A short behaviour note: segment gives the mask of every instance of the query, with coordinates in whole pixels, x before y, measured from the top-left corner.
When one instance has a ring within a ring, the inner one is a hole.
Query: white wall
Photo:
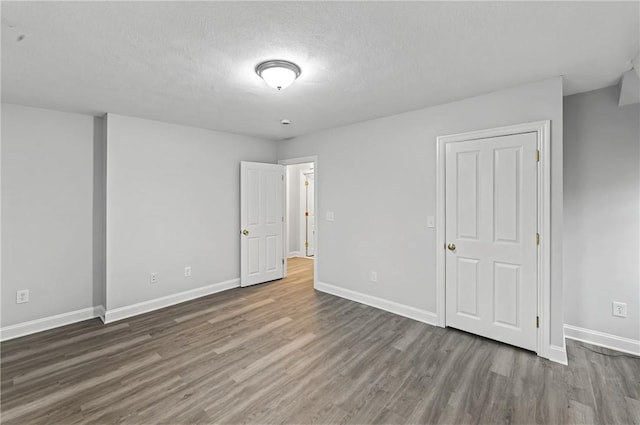
[[[322,171],[322,183],[318,189],[318,231],[319,281],[430,312],[436,312],[435,253],[436,248],[435,229],[426,228],[426,217],[436,215],[436,136],[527,122],[551,119],[552,123],[552,295],[552,344],[563,347],[562,254],[562,136],[562,80],[558,77],[447,104],[325,131],[280,142],[278,149],[278,159],[317,155]],[[369,273],[372,269],[378,272],[378,283],[369,282]],[[324,215],[328,211],[335,211],[335,222],[327,222]]]
[[[290,165],[286,167],[288,187],[287,186],[288,207],[287,214],[289,250],[288,254],[304,255],[306,249],[301,244],[301,222],[304,212],[301,208],[301,185],[303,184],[300,178],[301,173],[309,171],[313,168],[313,163]]]
[[[2,308],[1,321],[3,327],[92,307],[100,300],[101,296],[93,285],[93,241],[94,117],[21,106],[2,104],[2,178]],[[29,289],[30,303],[16,305],[16,293],[17,289]]]
[[[107,311],[238,278],[239,271],[239,164],[241,160],[265,162],[276,162],[275,142],[225,133],[153,121],[108,114],[107,119]],[[159,283],[150,285],[150,272],[159,273]],[[184,266],[192,266],[192,277],[184,278]]]
[[[565,320],[567,324],[640,341],[640,278],[639,274],[640,252],[639,244],[640,216],[640,104],[618,107],[618,87],[610,87],[590,92],[569,96],[564,99],[564,184],[565,207],[564,222],[565,294]],[[612,316],[612,300],[628,303],[628,317],[624,319]]]
[[[106,148],[106,117],[94,117],[94,144],[93,167],[94,176],[93,181],[93,270],[94,306],[100,306],[104,309],[106,305],[106,157],[107,153]]]

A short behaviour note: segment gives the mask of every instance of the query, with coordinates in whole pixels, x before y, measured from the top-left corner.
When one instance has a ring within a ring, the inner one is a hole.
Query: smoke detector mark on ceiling
[[[16,41],[19,42],[23,40],[24,40],[25,36],[26,35],[22,34],[18,36]]]

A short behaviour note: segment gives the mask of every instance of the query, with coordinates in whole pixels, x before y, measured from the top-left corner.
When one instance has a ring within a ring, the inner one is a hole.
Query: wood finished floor
[[[537,424],[583,423],[640,424],[640,358],[569,341],[569,367],[538,358],[534,354],[455,330],[438,328],[312,290],[312,259],[292,259],[288,279],[243,289],[236,289],[105,326],[97,319],[5,342],[1,345],[1,407],[3,424],[56,423],[60,424],[101,423],[153,424],[230,423],[480,423],[487,424],[510,423]]]

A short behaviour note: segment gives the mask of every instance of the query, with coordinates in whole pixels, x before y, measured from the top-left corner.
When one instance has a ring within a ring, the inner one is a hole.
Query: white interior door
[[[314,194],[315,187],[314,186],[314,173],[306,173],[306,219],[307,217],[306,240],[307,244],[306,251],[306,256],[315,256],[315,217]]]
[[[536,350],[537,282],[537,133],[524,133],[498,137],[446,144],[445,186],[446,196],[446,324],[459,329],[534,351]]]
[[[284,277],[283,235],[284,231],[283,205],[284,181],[284,169],[283,165],[248,162],[242,161],[241,166],[241,181],[240,185],[241,199],[241,286],[246,286],[282,278]]]

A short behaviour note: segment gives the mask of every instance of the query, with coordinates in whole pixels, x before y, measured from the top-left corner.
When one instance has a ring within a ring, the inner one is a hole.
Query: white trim
[[[95,307],[97,309],[96,313],[98,318],[100,318],[103,323],[105,322],[105,318],[106,310],[104,306],[102,305]]]
[[[308,156],[306,157],[302,157],[287,159],[278,160],[278,164],[283,165],[294,165],[308,163],[313,163],[317,162],[317,156]]]
[[[307,163],[313,163],[314,173],[314,206],[316,213],[316,231],[314,243],[314,278],[313,276],[314,288],[318,281],[319,259],[319,252],[318,235],[320,231],[321,224],[317,214],[319,210],[319,195],[319,164],[317,156],[309,156],[305,157],[302,157],[278,160],[278,164],[286,166]],[[288,220],[285,218],[284,234],[283,241],[288,250]],[[285,258],[284,260],[285,274],[285,278],[288,263],[287,258]],[[285,173],[286,187],[289,187],[288,177],[288,173]],[[285,209],[286,207],[287,198],[285,195]]]
[[[565,337],[571,339],[610,349],[634,355],[640,356],[640,340],[636,340],[618,336],[602,332],[565,324],[564,329]]]
[[[231,289],[236,288],[240,286],[240,279],[236,278],[230,280],[198,288],[134,304],[113,309],[106,310],[104,317],[104,323],[109,323],[130,317],[142,314],[198,298]]]
[[[299,251],[291,251],[290,253],[289,251],[288,258],[304,257],[303,253]]]
[[[517,134],[533,132],[537,133],[538,148],[540,155],[538,178],[538,227],[541,241],[538,250],[538,292],[537,309],[540,322],[537,339],[537,355],[556,361],[550,357],[558,358],[557,349],[552,354],[550,336],[551,332],[550,313],[551,276],[550,271],[551,212],[550,203],[551,196],[550,161],[550,120],[534,122],[437,137],[436,149],[437,159],[437,168],[436,181],[437,187],[436,210],[436,288],[437,326],[446,327],[445,268],[445,235],[446,231],[445,220],[446,216],[445,205],[445,159],[446,144]]]
[[[568,365],[568,360],[566,350],[567,348],[554,345],[550,345],[548,353],[548,360],[565,365]]]
[[[4,341],[32,334],[75,323],[99,317],[104,311],[104,307],[97,306],[60,314],[17,324],[4,327],[0,329],[0,341]]]
[[[436,314],[431,312],[380,298],[366,294],[343,288],[323,282],[318,282],[313,286],[316,290],[340,297],[383,310],[418,321],[432,325],[436,325]]]

